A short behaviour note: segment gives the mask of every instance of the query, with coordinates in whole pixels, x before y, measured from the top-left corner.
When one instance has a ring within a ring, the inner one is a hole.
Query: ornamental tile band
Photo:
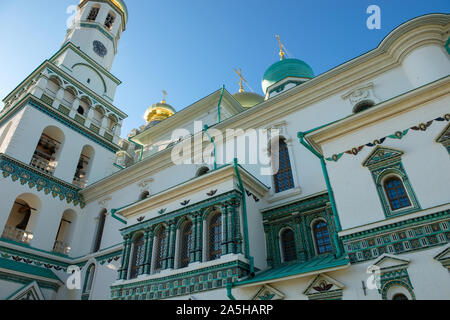
[[[85,205],[82,197],[79,193],[80,189],[58,179],[37,170],[27,165],[9,157],[3,154],[0,154],[0,168],[3,178],[10,178],[15,182],[19,182],[23,185],[27,185],[31,189],[35,188],[39,192],[43,191],[47,195],[51,194],[52,198],[58,198],[62,201],[65,200],[68,204],[72,204],[75,206],[79,206],[83,209]]]

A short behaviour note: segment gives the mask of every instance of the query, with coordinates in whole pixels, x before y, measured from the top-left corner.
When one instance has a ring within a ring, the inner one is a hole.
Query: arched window
[[[59,227],[57,235],[54,243],[53,250],[54,252],[65,255],[68,255],[71,249],[70,243],[71,243],[73,233],[74,229],[74,225],[76,218],[76,212],[70,209],[64,211]]]
[[[29,244],[33,238],[33,234],[32,233],[36,222],[37,216],[41,206],[41,202],[39,198],[33,194],[23,194],[16,198],[13,204],[7,221],[1,237],[2,238],[21,243]]]
[[[87,18],[88,21],[95,21],[98,15],[100,8],[101,7],[95,6],[94,8],[93,6]]]
[[[105,21],[105,27],[110,30],[112,29],[115,19],[115,16],[111,11],[110,14],[109,12]]]
[[[221,245],[222,241],[222,227],[221,214],[217,212],[211,219],[209,223],[208,233],[209,237],[209,260],[215,260],[221,257],[222,251]]]
[[[294,233],[292,229],[285,229],[281,234],[281,246],[282,250],[283,262],[288,262],[293,261],[297,259],[295,241],[295,237]]]
[[[188,266],[190,262],[190,253],[193,247],[193,238],[192,227],[193,225],[191,221],[187,221],[183,226],[180,231],[181,231],[180,248],[180,268],[184,268]]]
[[[93,253],[98,252],[100,248],[106,219],[107,211],[106,209],[103,209],[99,215],[98,221],[96,234],[94,242]]]
[[[155,263],[155,271],[157,272],[161,270],[163,266],[162,263],[166,256],[167,242],[167,230],[165,227],[161,227],[158,232],[156,236],[157,240],[156,242]]]
[[[406,192],[404,185],[400,178],[393,176],[385,180],[384,184],[384,188],[390,204],[392,211],[407,207],[411,206],[411,203]]]
[[[325,221],[320,221],[316,223],[315,223],[313,227],[313,229],[314,237],[318,254],[323,254],[332,252],[332,246],[330,237],[327,224]]]
[[[144,237],[142,233],[138,234],[140,235],[137,235],[133,242],[133,251],[130,270],[130,279],[134,279],[138,277],[139,275],[139,271],[140,267],[144,262]]]
[[[393,300],[409,300],[404,294],[400,293],[396,294],[395,294],[392,299]]]
[[[105,114],[104,110],[100,107],[98,105],[94,110],[93,119],[92,119],[95,125],[100,126],[102,125],[102,121]]]
[[[36,169],[47,173],[53,175],[54,172],[58,163],[58,159],[63,145],[64,144],[65,136],[62,130],[57,127],[49,126],[42,133],[35,150],[32,158],[30,164],[32,166]]]
[[[73,180],[73,184],[81,188],[85,188],[87,184],[93,161],[94,156],[96,151],[92,147],[88,145],[83,147],[77,166]]]
[[[360,102],[354,107],[353,112],[356,113],[362,112],[369,109],[375,105],[375,103],[371,100],[364,100]]]
[[[88,300],[91,292],[92,291],[93,281],[95,273],[95,265],[93,264],[91,264],[87,270],[85,279],[82,297],[82,300]]]
[[[278,193],[292,189],[295,187],[291,164],[290,159],[288,148],[285,138],[279,138],[279,151],[278,155],[272,155],[272,161],[278,161],[279,165],[278,168],[278,172],[273,176],[274,182],[275,192]]]

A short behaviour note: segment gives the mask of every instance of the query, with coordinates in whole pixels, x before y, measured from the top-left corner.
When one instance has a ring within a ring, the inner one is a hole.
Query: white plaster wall
[[[382,146],[397,149],[405,153],[402,157],[402,162],[413,189],[422,208],[425,209],[449,202],[447,187],[450,180],[450,163],[448,153],[444,147],[435,140],[448,123],[435,121],[425,132],[412,130],[401,140],[387,139]],[[338,209],[343,229],[350,228],[385,219],[385,217],[375,185],[369,169],[361,165],[374,149],[366,146],[361,153],[355,156],[345,154],[338,162],[327,162],[332,187],[334,190]],[[382,125],[373,125],[362,129],[355,133],[338,138],[322,146],[326,157],[360,146],[394,133],[442,116],[448,112],[449,97],[437,101],[431,102],[400,116],[386,120]]]
[[[410,81],[416,88],[444,77],[448,76],[450,73],[450,58],[443,47],[434,44],[421,47],[414,50],[405,57],[402,67],[407,75]]]
[[[67,182],[72,183],[81,152],[85,145],[89,145],[93,147],[95,151],[95,156],[92,163],[92,167],[89,178],[90,183],[100,180],[110,173],[114,160],[115,154],[82,135],[60,123],[32,107],[26,106],[17,128],[5,153],[14,158],[26,164],[29,164],[42,133],[47,126],[55,126],[62,130],[65,136],[65,141],[60,149],[58,164],[54,173],[54,176]]]

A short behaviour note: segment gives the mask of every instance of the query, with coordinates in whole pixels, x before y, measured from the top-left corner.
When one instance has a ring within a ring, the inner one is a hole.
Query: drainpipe
[[[322,155],[312,148],[312,146],[307,143],[304,139],[305,135],[318,129],[314,129],[307,132],[299,132],[298,135],[301,144],[313,154],[320,159],[323,173],[331,203],[333,214],[337,232],[334,234],[334,238],[336,245],[337,253],[337,257],[341,257],[343,253],[342,252],[339,240],[337,234],[338,232],[342,231],[342,229],[340,221],[337,210],[334,194],[329,178],[328,172],[326,164],[325,159]]]
[[[249,242],[248,230],[247,213],[246,199],[246,195],[243,183],[240,174],[238,167],[238,160],[236,157],[234,160],[234,167],[236,175],[238,179],[239,185],[240,190],[242,194],[243,212],[244,234],[244,239],[245,255],[248,260],[249,258],[250,266],[250,277],[253,278],[255,273],[254,268],[254,258],[250,255]]]
[[[116,212],[121,209],[112,209],[111,211],[111,215],[113,218],[126,225],[127,223],[127,221],[126,221],[118,216],[116,213]]]
[[[121,166],[116,163],[113,163],[114,166],[121,169],[121,170],[125,169],[125,168]]]
[[[210,139],[214,147],[214,170],[217,170],[217,166],[216,151],[216,145],[214,140],[208,132],[208,127],[206,124],[204,127],[204,130],[207,135]]]
[[[139,147],[141,150],[141,152],[139,162],[142,161],[143,157],[144,150],[144,146],[132,140],[132,138],[128,138],[128,141]]]
[[[229,283],[227,283],[226,286],[227,292],[227,296],[229,299],[230,300],[236,300],[234,296],[233,297],[232,292],[233,282]]]
[[[219,100],[218,109],[218,123],[222,122],[221,121],[221,105],[223,97],[225,90],[225,85],[223,85],[222,90],[222,92]]]

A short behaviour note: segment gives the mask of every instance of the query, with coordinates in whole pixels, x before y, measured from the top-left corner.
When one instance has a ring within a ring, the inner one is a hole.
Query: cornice
[[[368,126],[387,120],[408,112],[425,104],[431,101],[439,99],[448,95],[450,88],[450,75],[441,79],[421,87],[413,90],[384,102],[366,111],[352,115],[313,132],[307,135],[306,139],[318,152],[322,153],[321,145],[344,136]]]

